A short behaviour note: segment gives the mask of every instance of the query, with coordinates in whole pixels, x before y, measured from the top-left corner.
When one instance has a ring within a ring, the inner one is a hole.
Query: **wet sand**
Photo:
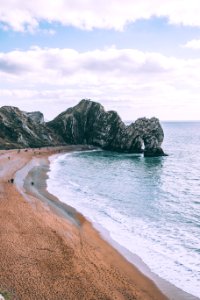
[[[99,234],[84,217],[73,209],[62,203],[55,197],[49,194],[46,190],[45,181],[49,155],[60,152],[59,148],[35,150],[21,151],[0,151],[0,281],[0,290],[6,290],[12,295],[12,299],[28,300],[35,299],[59,300],[92,299],[138,299],[142,300],[151,299],[159,300],[167,299],[150,279],[146,277],[131,264],[111,246],[101,238]],[[65,147],[60,150],[64,151],[80,150],[83,148],[78,147]],[[17,171],[16,181],[17,185],[8,182],[8,180],[15,177]],[[23,186],[23,180],[24,176],[25,183]]]

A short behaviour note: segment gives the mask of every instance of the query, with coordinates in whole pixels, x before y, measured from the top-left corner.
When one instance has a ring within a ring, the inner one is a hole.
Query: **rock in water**
[[[150,119],[144,118],[137,119],[136,122],[130,125],[132,134],[135,130],[136,131],[143,141],[144,145],[144,156],[149,157],[161,156],[165,156],[166,155],[162,149],[161,146],[162,143],[164,138],[164,133],[159,121],[157,118],[154,117]]]
[[[122,121],[118,114],[114,111],[110,111],[106,112],[101,104],[88,100],[82,100],[79,104],[74,107],[68,109],[59,115],[52,121],[47,123],[47,126],[63,139],[68,144],[87,144],[101,147],[102,149],[122,152],[135,153],[140,153],[144,151],[144,156],[161,156],[165,155],[161,147],[164,137],[164,133],[158,119],[154,118],[149,119],[145,118],[141,118],[127,127]]]

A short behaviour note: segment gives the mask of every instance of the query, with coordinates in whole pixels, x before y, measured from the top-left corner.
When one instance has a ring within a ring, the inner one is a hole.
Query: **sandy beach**
[[[159,290],[153,282],[141,273],[111,246],[101,238],[99,234],[83,216],[57,199],[46,191],[45,180],[48,167],[48,157],[53,154],[65,151],[81,150],[81,147],[69,147],[28,150],[20,150],[0,151],[0,281],[0,293],[6,292],[10,295],[10,299],[30,300],[31,299],[65,300],[76,299],[143,299],[167,299]],[[22,176],[26,177],[24,187],[20,181]],[[8,182],[10,178],[14,178],[18,185]],[[23,169],[25,173],[28,165],[27,174],[21,174],[19,170]],[[39,173],[35,168],[42,165]]]

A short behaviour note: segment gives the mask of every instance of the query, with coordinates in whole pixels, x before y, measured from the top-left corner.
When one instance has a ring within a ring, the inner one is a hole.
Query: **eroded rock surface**
[[[56,145],[63,142],[60,136],[55,135],[54,132],[49,129],[46,125],[43,120],[43,114],[39,112],[29,113],[24,112],[20,111],[17,107],[8,106],[4,106],[0,108],[0,148],[3,149],[19,148],[32,147],[40,147],[45,146]]]
[[[77,105],[68,109],[59,115],[51,122],[45,124],[43,114],[39,112],[24,112],[15,107],[7,106],[0,107],[0,148],[5,149],[31,147],[54,146],[64,144],[81,144],[97,146],[103,149],[117,151],[121,152],[138,153],[144,152],[144,156],[160,156],[165,155],[161,147],[164,136],[162,128],[157,118],[141,118],[127,127],[115,111],[106,112],[101,104],[88,100],[83,100]]]
[[[143,152],[143,145],[144,147],[144,156],[160,156],[165,155],[161,147],[162,142],[164,138],[164,133],[158,119],[154,118],[149,119],[145,118],[141,118],[127,127],[122,121],[118,114],[114,111],[110,111],[106,112],[101,104],[88,100],[82,100],[79,104],[74,107],[68,109],[59,115],[52,121],[46,124],[59,135],[61,135],[64,141],[69,144],[89,144],[101,147],[106,150],[134,153],[139,153]]]

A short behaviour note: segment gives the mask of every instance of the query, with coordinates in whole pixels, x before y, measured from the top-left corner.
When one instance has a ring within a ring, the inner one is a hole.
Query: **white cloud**
[[[0,11],[0,20],[5,28],[9,27],[16,31],[35,31],[41,21],[53,22],[57,22],[63,25],[71,25],[80,28],[90,30],[94,28],[100,28],[122,30],[128,23],[133,22],[139,19],[148,19],[152,17],[164,17],[168,18],[169,22],[173,24],[179,24],[193,26],[200,26],[200,4],[199,0],[170,0],[166,1],[158,0],[108,0],[110,1],[104,0],[99,1],[93,0],[36,0],[32,1],[22,0],[1,0]]]
[[[15,50],[7,53],[0,53],[0,72],[7,73],[12,73],[13,76],[23,72],[26,77],[30,72],[32,77],[34,73],[38,74],[41,70],[56,75],[57,78],[62,79],[66,76],[73,76],[74,73],[82,73],[93,72],[97,75],[103,73],[115,73],[122,77],[123,75],[128,73],[132,74],[147,73],[164,73],[169,71],[174,68],[174,62],[178,63],[182,61],[174,58],[169,58],[157,53],[145,53],[141,51],[133,49],[117,49],[112,47],[104,50],[96,50],[83,52],[79,52],[73,49],[45,48],[44,49],[34,46],[30,50],[26,51]]]
[[[79,52],[73,49],[65,49],[51,48],[42,49],[36,46],[27,51],[13,51],[6,53],[0,53],[0,105],[13,105],[29,111],[39,109],[44,112],[46,117],[50,119],[63,110],[84,98],[90,98],[104,104],[107,109],[115,109],[119,111],[124,119],[135,119],[141,116],[150,116],[155,115],[162,119],[198,119],[199,110],[200,78],[200,59],[193,59],[187,60],[164,56],[158,53],[148,53],[132,49],[123,49],[109,48],[102,50]]]
[[[194,49],[195,50],[199,50],[200,48],[200,39],[194,39],[189,41],[184,45],[183,46],[183,47],[188,48]]]

